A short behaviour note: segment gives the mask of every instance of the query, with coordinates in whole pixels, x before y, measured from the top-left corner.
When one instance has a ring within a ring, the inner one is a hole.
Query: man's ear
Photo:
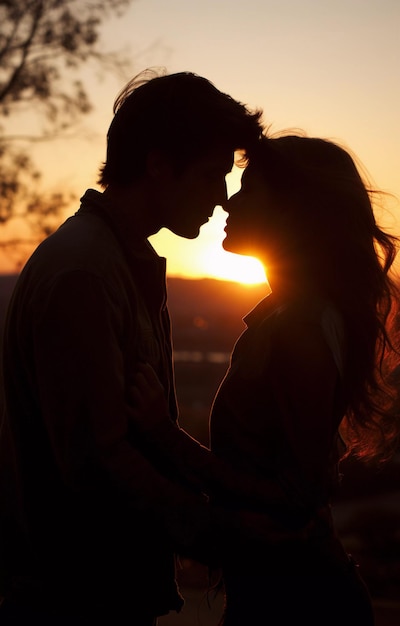
[[[149,151],[146,158],[146,169],[148,174],[151,179],[161,181],[171,177],[173,170],[172,165],[170,159],[164,151],[158,149],[154,149]]]

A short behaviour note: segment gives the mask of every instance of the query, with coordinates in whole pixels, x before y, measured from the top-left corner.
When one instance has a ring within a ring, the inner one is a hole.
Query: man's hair
[[[262,133],[261,110],[252,111],[246,106],[220,91],[208,80],[193,73],[183,72],[169,75],[156,69],[148,69],[131,80],[119,94],[114,104],[114,117],[107,133],[107,154],[106,161],[101,168],[98,183],[105,187],[110,184],[127,185],[141,177],[145,171],[147,154],[153,149],[162,150],[168,155],[176,171],[183,171],[186,166],[217,148],[232,150],[244,150],[255,143]]]

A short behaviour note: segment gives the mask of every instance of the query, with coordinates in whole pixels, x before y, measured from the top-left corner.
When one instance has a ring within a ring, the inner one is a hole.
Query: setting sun
[[[211,247],[204,250],[204,255],[203,266],[207,274],[219,279],[232,280],[247,284],[252,284],[261,283],[266,281],[266,277],[263,266],[256,258],[241,256],[227,252],[220,248]]]
[[[215,208],[212,218],[201,229],[199,237],[191,240],[178,237],[164,228],[156,235],[150,238],[152,244],[160,255],[167,257],[167,271],[169,276],[181,276],[189,279],[207,277],[235,281],[246,284],[254,284],[266,282],[266,276],[262,264],[256,258],[243,256],[227,252],[223,249],[222,244],[225,234],[224,229],[227,215],[220,206]]]
[[[225,227],[227,214],[223,211],[221,207],[216,207],[211,221],[203,227],[201,237],[204,237],[204,241],[200,258],[201,265],[206,274],[221,279],[232,280],[247,284],[252,284],[261,283],[266,281],[266,277],[264,269],[260,261],[255,258],[231,253],[224,250],[222,244],[225,237],[224,227]]]

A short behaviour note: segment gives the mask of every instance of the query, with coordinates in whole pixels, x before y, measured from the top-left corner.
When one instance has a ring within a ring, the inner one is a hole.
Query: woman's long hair
[[[361,176],[353,159],[346,150],[331,141],[296,135],[262,139],[257,150],[248,156],[250,162],[261,169],[272,191],[285,201],[282,210],[290,213],[287,223],[291,225],[296,241],[296,251],[318,292],[329,300],[343,316],[346,340],[344,386],[345,416],[341,425],[341,432],[349,452],[365,460],[388,458],[397,447],[400,425],[397,392],[400,377],[399,354],[396,344],[396,317],[398,310],[398,287],[391,273],[399,240],[379,227],[375,219],[372,200],[378,194],[368,187]]]

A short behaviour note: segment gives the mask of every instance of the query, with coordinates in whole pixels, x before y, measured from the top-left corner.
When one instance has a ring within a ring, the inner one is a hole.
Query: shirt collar
[[[122,246],[127,256],[131,257],[141,258],[145,260],[155,260],[160,261],[164,257],[160,257],[148,240],[138,235],[133,224],[127,224],[125,220],[121,220],[119,215],[116,217],[113,207],[102,192],[89,188],[81,198],[81,206],[78,212],[89,212],[97,214],[101,216],[110,228]]]
[[[243,320],[247,327],[259,324],[267,317],[286,308],[286,303],[277,297],[274,293],[271,292],[257,304],[243,319]]]
[[[103,219],[117,240],[124,254],[132,275],[142,294],[150,306],[163,309],[166,304],[166,259],[159,256],[148,240],[138,236],[134,228],[134,224],[128,226],[117,218],[110,204],[102,193],[93,189],[88,189],[81,199],[81,206],[76,214],[91,213]]]

